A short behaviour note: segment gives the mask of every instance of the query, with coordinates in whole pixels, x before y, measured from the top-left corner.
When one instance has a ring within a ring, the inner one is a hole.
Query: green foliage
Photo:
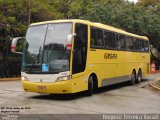
[[[84,18],[88,19],[95,22],[100,22],[102,23],[111,25],[125,30],[136,34],[148,36],[150,40],[150,43],[160,50],[160,7],[159,2],[153,3],[151,8],[151,6],[142,5],[138,3],[138,4],[129,3],[129,2],[121,0],[106,0],[103,3],[99,2],[94,3],[94,7],[90,8],[90,10]],[[145,1],[146,0],[142,1],[145,2]]]
[[[154,46],[160,50],[160,0],[139,0],[138,4],[131,3],[126,0],[0,0],[0,24],[1,28],[0,29],[5,28],[9,33],[12,29],[13,36],[20,36],[25,35],[26,30],[28,26],[28,21],[29,9],[31,17],[30,23],[36,22],[59,19],[86,19],[94,22],[98,22],[114,26],[136,34],[148,36],[150,38],[151,42]]]

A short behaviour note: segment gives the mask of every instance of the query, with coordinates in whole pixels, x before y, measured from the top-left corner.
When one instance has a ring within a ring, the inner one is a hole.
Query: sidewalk
[[[22,79],[20,77],[16,77],[14,78],[0,78],[0,81],[18,81]]]

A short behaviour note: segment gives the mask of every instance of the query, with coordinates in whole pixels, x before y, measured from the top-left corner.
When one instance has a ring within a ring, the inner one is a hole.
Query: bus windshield
[[[66,49],[66,47],[67,39],[68,35],[72,33],[72,24],[70,23],[56,23],[54,24],[47,24],[31,26],[29,28],[26,35],[26,41],[24,46],[23,63],[22,71],[32,73],[57,73],[62,72],[69,71],[70,51]]]

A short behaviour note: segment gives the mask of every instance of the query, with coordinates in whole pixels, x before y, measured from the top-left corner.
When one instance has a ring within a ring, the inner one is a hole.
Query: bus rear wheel
[[[132,85],[135,84],[136,80],[136,72],[137,71],[133,70],[131,76],[130,84]]]
[[[137,83],[140,83],[142,80],[142,73],[140,69],[138,72],[137,79]]]
[[[91,75],[88,80],[88,89],[86,94],[88,95],[86,96],[92,96],[93,92],[94,85],[93,81],[93,77]]]

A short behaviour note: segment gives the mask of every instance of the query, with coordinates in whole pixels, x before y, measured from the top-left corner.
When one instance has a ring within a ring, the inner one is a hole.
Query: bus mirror
[[[11,46],[11,52],[14,53],[22,54],[23,45],[25,40],[24,37],[15,37],[17,38],[13,38]]]
[[[67,40],[67,45],[66,43],[67,50],[71,50],[72,46],[72,40],[74,36],[75,38],[76,34],[77,33],[73,33],[73,34],[68,35]]]

